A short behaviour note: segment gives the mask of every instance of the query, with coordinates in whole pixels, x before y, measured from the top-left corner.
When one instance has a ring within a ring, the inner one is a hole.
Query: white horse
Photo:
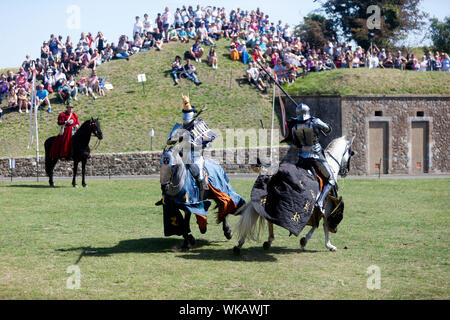
[[[350,159],[354,154],[351,148],[354,138],[349,141],[343,136],[332,141],[324,151],[325,155],[333,176],[336,182],[338,175],[345,177],[349,171],[350,163]],[[242,207],[237,214],[241,213],[241,217],[236,227],[239,240],[238,245],[234,247],[234,253],[239,254],[241,248],[247,238],[257,241],[261,228],[264,224],[265,219],[259,215],[253,206],[251,201],[249,201]],[[326,248],[332,251],[337,251],[337,248],[331,244],[329,236],[329,226],[327,220],[333,208],[333,204],[329,201],[332,191],[327,198],[324,205],[325,213],[323,216],[323,225],[325,236],[325,240]],[[273,224],[268,222],[269,235],[268,240],[263,246],[265,250],[268,250],[274,240]],[[300,245],[303,250],[316,229],[312,223],[312,227],[305,237],[301,238]],[[337,197],[337,193],[332,196]]]

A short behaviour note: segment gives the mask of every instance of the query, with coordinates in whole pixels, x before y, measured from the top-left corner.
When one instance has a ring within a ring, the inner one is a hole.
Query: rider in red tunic
[[[73,106],[68,105],[66,111],[59,114],[57,122],[61,129],[58,135],[55,139],[52,145],[50,153],[50,157],[54,159],[65,158],[70,158],[72,155],[72,137],[75,132],[80,126],[79,122],[78,117],[73,111]]]

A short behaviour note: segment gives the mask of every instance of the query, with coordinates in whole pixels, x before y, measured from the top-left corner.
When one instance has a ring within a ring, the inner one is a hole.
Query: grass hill
[[[150,128],[154,129],[153,151],[164,148],[166,138],[175,122],[181,122],[182,94],[191,96],[191,104],[199,109],[205,105],[209,109],[201,115],[211,128],[223,130],[227,128],[259,128],[261,119],[267,128],[271,122],[272,93],[262,94],[254,87],[243,82],[245,66],[239,62],[231,61],[228,56],[228,41],[220,40],[216,49],[219,59],[219,69],[213,69],[206,64],[206,56],[202,63],[193,62],[197,67],[199,79],[204,83],[198,88],[191,82],[184,79],[175,88],[170,73],[171,63],[176,55],[183,56],[192,44],[171,43],[164,46],[162,51],[141,52],[131,57],[129,61],[118,59],[98,67],[98,75],[105,77],[114,86],[114,90],[108,92],[106,97],[100,97],[95,101],[85,96],[79,95],[79,102],[73,102],[76,112],[83,122],[91,117],[100,118],[105,138],[94,153],[145,151],[150,150]],[[343,69],[310,74],[286,88],[291,95],[341,94],[450,94],[450,74],[446,72],[420,72],[373,69]],[[29,123],[29,115],[6,109],[7,104],[5,100],[2,104],[4,114],[3,121],[0,125],[0,157],[13,157],[36,154],[33,149],[27,150]],[[43,155],[43,144],[46,138],[57,134],[58,130],[56,123],[58,113],[65,109],[52,94],[52,113],[42,112],[39,123],[40,149]],[[137,74],[146,73],[145,95],[141,84],[137,80]],[[87,71],[79,76],[87,76]]]
[[[131,57],[129,61],[123,60],[114,60],[99,67],[97,73],[113,85],[114,89],[108,92],[106,97],[98,97],[95,101],[83,95],[78,96],[78,102],[74,101],[75,111],[83,121],[93,117],[100,117],[104,139],[94,153],[145,151],[150,150],[150,129],[154,128],[153,150],[162,149],[174,123],[182,121],[182,94],[190,96],[192,105],[200,109],[203,105],[209,108],[201,115],[210,128],[224,129],[229,128],[259,128],[261,119],[268,126],[271,120],[272,94],[261,94],[255,87],[240,82],[243,78],[246,66],[239,62],[231,61],[227,54],[228,41],[223,40],[218,42],[216,50],[219,60],[217,71],[206,64],[206,57],[209,47],[205,47],[205,56],[201,63],[193,62],[197,69],[197,73],[202,85],[197,87],[193,82],[183,79],[178,86],[174,86],[170,71],[172,62],[177,54],[182,57],[192,44],[171,43],[164,46],[162,51],[153,50],[139,53]],[[6,100],[1,104],[4,111],[3,121],[0,125],[0,157],[35,155],[34,149],[27,150],[29,123],[29,114],[19,114],[16,109],[9,113]],[[40,149],[42,154],[45,139],[58,133],[56,122],[58,113],[66,109],[52,96],[52,113],[43,112],[39,125]],[[137,80],[137,74],[146,73],[145,95],[141,84]]]
[[[304,79],[298,79],[295,83],[288,87],[287,92],[293,95],[325,95],[329,94],[344,95],[375,94],[395,94],[399,95],[418,94],[450,94],[450,72],[433,72],[403,71],[395,69],[373,69],[357,68],[355,69],[338,69],[325,72],[313,73],[308,74]]]

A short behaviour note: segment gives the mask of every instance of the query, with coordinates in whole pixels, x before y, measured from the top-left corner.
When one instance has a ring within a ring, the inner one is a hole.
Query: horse
[[[331,251],[337,251],[337,248],[331,244],[329,236],[330,231],[334,233],[337,231],[337,226],[343,217],[343,203],[342,198],[337,198],[337,184],[327,197],[324,204],[324,213],[323,215],[314,203],[311,209],[311,212],[300,228],[297,234],[291,231],[291,234],[298,235],[306,224],[312,227],[305,237],[301,238],[300,243],[301,249],[304,250],[306,245],[318,226],[320,220],[323,216],[323,225],[325,236],[325,247]],[[248,201],[237,213],[242,215],[236,226],[239,239],[238,245],[233,248],[234,254],[239,255],[241,249],[247,238],[257,240],[260,230],[264,223],[265,219],[261,215],[261,208],[255,207],[254,201]],[[350,169],[350,159],[355,154],[351,149],[354,138],[349,141],[348,141],[345,136],[332,140],[324,151],[325,156],[336,182],[338,175],[345,177],[348,173]],[[265,175],[265,183],[267,184],[279,168],[273,166],[269,168],[259,165],[260,175]],[[269,220],[268,225],[269,234],[268,241],[263,244],[263,249],[268,250],[274,240],[273,225]],[[307,171],[313,181],[317,184],[314,174],[312,169]],[[252,200],[253,200],[253,192],[257,186],[258,179],[252,191]],[[313,195],[313,203],[318,199]],[[267,208],[266,198],[263,205]],[[300,211],[299,207],[294,209]],[[332,226],[330,222],[333,217]],[[309,202],[305,207],[310,206]],[[302,181],[296,183],[302,184]],[[269,197],[267,197],[267,202],[269,201]]]
[[[103,136],[99,119],[92,118],[84,122],[72,137],[72,159],[74,162],[72,186],[77,188],[76,179],[79,161],[82,163],[82,185],[85,189],[87,186],[85,179],[86,167],[86,162],[90,155],[89,143],[92,135],[93,135],[99,139],[99,141],[103,139]],[[44,144],[45,150],[45,169],[49,179],[49,185],[54,188],[53,173],[55,166],[59,159],[54,159],[50,157],[50,153],[51,147],[56,137],[56,135],[47,139]]]
[[[162,192],[162,200],[156,203],[156,205],[163,205],[164,227],[165,236],[182,235],[184,239],[182,246],[182,251],[187,251],[195,245],[195,239],[191,233],[189,222],[192,213],[196,216],[200,231],[203,235],[207,230],[207,213],[212,199],[219,209],[217,217],[217,224],[222,223],[222,229],[225,237],[229,240],[232,238],[232,232],[227,223],[227,214],[233,214],[241,207],[245,204],[245,200],[238,194],[233,189],[222,167],[216,162],[207,158],[204,159],[204,173],[208,183],[208,190],[205,190],[203,197],[200,197],[200,192],[195,179],[187,166],[183,161],[182,155],[182,149],[178,146],[171,146],[165,148],[162,155],[160,165],[160,181]],[[181,215],[180,210],[184,211],[184,217]]]

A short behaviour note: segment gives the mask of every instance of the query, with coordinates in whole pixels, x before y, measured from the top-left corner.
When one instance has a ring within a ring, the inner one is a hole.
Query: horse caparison
[[[89,144],[92,134],[100,140],[102,140],[103,136],[99,119],[92,118],[84,122],[76,132],[72,138],[72,155],[71,159],[74,161],[72,186],[77,188],[76,179],[79,161],[82,163],[82,186],[87,187],[86,181],[85,181],[86,165],[87,160],[90,156],[90,151]],[[49,179],[49,183],[51,187],[54,187],[53,174],[54,169],[59,159],[54,159],[49,157],[52,144],[57,136],[54,136],[47,139],[44,144],[45,150],[45,169]]]

